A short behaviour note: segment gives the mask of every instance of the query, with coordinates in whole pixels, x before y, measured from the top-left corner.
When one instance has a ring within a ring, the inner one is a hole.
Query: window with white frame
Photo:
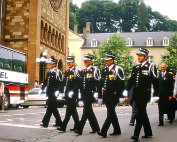
[[[98,41],[94,39],[91,41],[91,47],[97,47],[98,45]]]
[[[163,46],[168,46],[169,44],[169,38],[168,37],[164,37],[162,43]]]
[[[146,41],[146,46],[153,46],[153,38],[149,37],[148,37]]]
[[[131,38],[127,38],[127,46],[133,46],[133,40]]]

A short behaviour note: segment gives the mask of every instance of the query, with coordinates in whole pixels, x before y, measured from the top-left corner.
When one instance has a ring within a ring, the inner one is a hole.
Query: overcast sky
[[[145,4],[150,6],[151,7],[153,11],[157,11],[161,13],[162,15],[167,16],[171,19],[174,20],[176,20],[177,22],[177,0],[144,0]],[[76,4],[80,7],[81,3],[85,1],[86,0],[73,0],[73,3]],[[113,0],[116,2],[119,0]]]

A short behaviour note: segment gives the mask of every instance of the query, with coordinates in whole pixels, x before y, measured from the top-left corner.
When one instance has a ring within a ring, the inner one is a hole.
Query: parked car
[[[28,97],[26,101],[22,104],[20,105],[24,108],[28,108],[30,106],[45,106],[46,108],[47,104],[46,106],[46,101],[48,97],[46,95],[46,89],[42,91],[41,88],[35,88],[31,89],[28,93]],[[65,104],[65,98],[64,100],[60,94],[58,94],[57,97],[57,106],[59,107],[63,107]]]

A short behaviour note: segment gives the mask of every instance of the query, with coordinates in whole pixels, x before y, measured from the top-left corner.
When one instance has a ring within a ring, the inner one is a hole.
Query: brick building
[[[44,55],[41,54],[46,52],[45,56],[48,58],[53,55],[59,60],[58,67],[64,71],[65,69],[65,62],[68,51],[67,42],[68,35],[69,15],[69,0],[1,0],[0,15],[0,44],[9,47],[26,53],[27,57],[28,64],[29,84],[29,89],[33,87],[35,80],[43,81],[44,77],[41,73],[45,74],[47,69],[45,68],[45,64],[37,63],[36,59]]]

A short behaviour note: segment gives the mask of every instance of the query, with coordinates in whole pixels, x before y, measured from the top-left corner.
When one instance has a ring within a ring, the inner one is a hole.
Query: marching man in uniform
[[[44,80],[41,90],[42,89],[43,91],[46,87],[46,94],[48,98],[46,102],[47,104],[47,108],[46,113],[43,118],[41,126],[44,127],[48,127],[49,122],[52,114],[53,114],[56,120],[54,126],[61,126],[62,122],[59,112],[57,108],[57,98],[56,94],[58,90],[59,91],[61,85],[62,79],[62,74],[60,70],[56,68],[58,60],[51,56],[47,65],[48,65],[49,70],[46,76],[45,82]]]
[[[64,95],[67,102],[67,106],[64,120],[63,121],[62,126],[57,128],[59,130],[65,132],[66,130],[66,128],[71,116],[73,116],[72,117],[74,121],[74,128],[69,130],[73,131],[76,130],[77,127],[79,122],[79,118],[76,107],[77,106],[77,102],[79,86],[79,81],[80,77],[79,70],[76,69],[75,64],[75,57],[73,56],[68,56],[67,59],[67,64],[69,68],[65,73],[64,76],[61,89],[60,91],[62,91],[59,93],[63,93],[66,95]]]
[[[89,122],[92,129],[93,130],[89,133],[95,133],[100,130],[98,122],[95,115],[92,107],[92,103],[95,102],[94,93],[99,90],[97,90],[99,85],[99,81],[101,77],[99,70],[97,67],[93,66],[93,56],[89,54],[85,54],[87,55],[84,55],[84,59],[85,69],[84,68],[81,72],[81,83],[80,87],[82,99],[84,104],[83,109],[83,113],[81,119],[79,123],[79,126],[78,129],[74,132],[77,133],[78,135],[82,135],[83,129],[87,119],[88,119]]]
[[[148,50],[144,48],[140,48],[138,52],[136,53],[139,64],[133,67],[132,73],[129,81],[127,86],[128,90],[132,90],[132,86],[133,87],[132,100],[133,101],[135,102],[137,111],[136,114],[136,123],[135,127],[134,134],[131,138],[132,139],[135,141],[138,141],[139,136],[141,128],[142,128],[143,125],[145,135],[141,137],[144,138],[149,138],[153,136],[152,131],[147,113],[146,109],[147,105],[147,104],[150,100],[151,96],[151,84],[153,84],[154,91],[154,95],[158,95],[158,85],[157,70],[154,64],[153,63],[149,63],[147,59],[148,59],[148,55],[149,51]]]
[[[121,97],[124,89],[125,89],[124,78],[124,73],[122,68],[116,65],[114,61],[115,57],[113,54],[106,54],[104,59],[105,61],[105,67],[102,73],[101,81],[101,85],[103,98],[103,103],[105,103],[107,110],[107,116],[105,121],[101,130],[101,132],[98,132],[98,135],[103,136],[101,137],[106,138],[107,136],[107,132],[111,124],[112,124],[113,128],[113,133],[109,135],[120,135],[121,133],[121,131],[116,113],[115,108],[116,107],[120,97]]]

